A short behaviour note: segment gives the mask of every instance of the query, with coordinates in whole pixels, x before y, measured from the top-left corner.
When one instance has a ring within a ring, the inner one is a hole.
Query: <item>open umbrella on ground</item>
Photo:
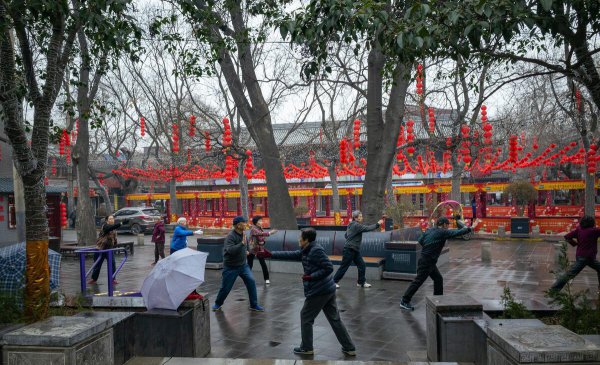
[[[18,243],[6,247],[0,248],[0,293],[17,293],[25,287],[26,248],[25,243]],[[50,270],[50,289],[54,290],[58,288],[60,283],[60,269],[61,255],[55,251],[48,249],[48,258]]]
[[[146,307],[150,309],[156,308],[176,310],[186,297],[204,281],[205,266],[208,253],[197,251],[187,248],[178,251],[157,263],[149,274],[145,279],[142,286],[141,293],[145,301]]]

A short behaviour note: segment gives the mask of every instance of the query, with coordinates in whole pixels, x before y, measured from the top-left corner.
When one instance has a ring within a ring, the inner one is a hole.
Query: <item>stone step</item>
[[[136,357],[129,360],[125,365],[347,365],[350,363],[353,365],[472,365],[472,363],[440,362],[415,361],[411,362],[372,361],[340,361],[310,360],[301,360],[261,359],[240,359],[218,358],[203,358],[149,357]]]

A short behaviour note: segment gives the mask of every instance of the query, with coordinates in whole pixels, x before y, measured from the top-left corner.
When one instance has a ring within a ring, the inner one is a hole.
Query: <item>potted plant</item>
[[[537,198],[537,191],[532,184],[526,181],[515,181],[510,184],[504,189],[504,193],[511,196],[516,205],[517,217],[511,217],[511,237],[529,237],[529,218],[524,216],[525,206]]]

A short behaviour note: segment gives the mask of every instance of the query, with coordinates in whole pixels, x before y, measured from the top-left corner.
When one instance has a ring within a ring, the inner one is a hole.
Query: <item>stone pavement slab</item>
[[[139,357],[130,360],[124,365],[470,365],[466,363],[446,362],[404,362],[382,361],[326,361],[304,360],[259,359],[229,359],[219,358],[207,359],[185,358],[161,358]]]

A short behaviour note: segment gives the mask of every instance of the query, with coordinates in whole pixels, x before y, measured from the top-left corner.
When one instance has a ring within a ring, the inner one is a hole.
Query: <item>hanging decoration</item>
[[[190,165],[191,163],[191,150],[188,146],[187,151],[187,164]]]
[[[412,144],[414,141],[414,121],[411,119],[409,119],[406,124],[407,126],[407,130],[406,128],[407,135],[406,140],[407,138],[407,143]],[[412,157],[414,153],[415,149],[412,145],[407,148],[408,155]]]
[[[211,142],[210,135],[208,131],[205,131],[204,134],[204,141],[205,151],[208,152],[211,150]]]
[[[54,176],[58,175],[57,174],[56,158],[54,158],[53,157],[51,166],[52,175]]]
[[[62,229],[67,227],[67,217],[66,204],[63,202],[61,202],[59,206],[60,220]]]
[[[347,151],[348,147],[347,145],[347,141],[345,138],[340,141],[339,148],[340,164],[342,164],[342,166],[346,165],[348,162]]]
[[[254,168],[253,163],[252,151],[250,150],[246,150],[246,157],[247,155],[246,161],[246,165],[244,171],[245,177],[249,180],[251,180]]]
[[[429,131],[432,135],[435,131],[435,123],[436,121],[434,113],[434,109],[433,107],[429,107],[428,109],[429,125]]]
[[[417,67],[416,84],[416,94],[420,97],[418,98],[422,97],[423,93],[423,65],[418,63]]]
[[[224,153],[228,153],[227,152],[232,143],[231,130],[230,122],[228,118],[224,118],[223,121],[224,126],[224,130],[222,144],[224,149]]]
[[[516,163],[518,159],[518,145],[517,147],[518,141],[517,143],[518,137],[515,135],[511,135],[509,139],[509,161],[513,163]]]
[[[360,146],[360,119],[359,121],[358,119],[354,121],[353,131],[354,143],[354,149],[357,150]]]
[[[188,133],[190,137],[194,137],[195,136],[196,126],[196,117],[193,115],[191,115],[189,121],[189,131]]]
[[[66,147],[66,164],[70,166],[72,161],[71,158],[71,149],[70,147]]]
[[[174,153],[178,153],[180,149],[179,142],[179,127],[177,122],[173,122],[172,127],[172,152]]]
[[[145,135],[145,119],[146,118],[142,117],[140,119],[140,131],[141,137],[144,137]]]

